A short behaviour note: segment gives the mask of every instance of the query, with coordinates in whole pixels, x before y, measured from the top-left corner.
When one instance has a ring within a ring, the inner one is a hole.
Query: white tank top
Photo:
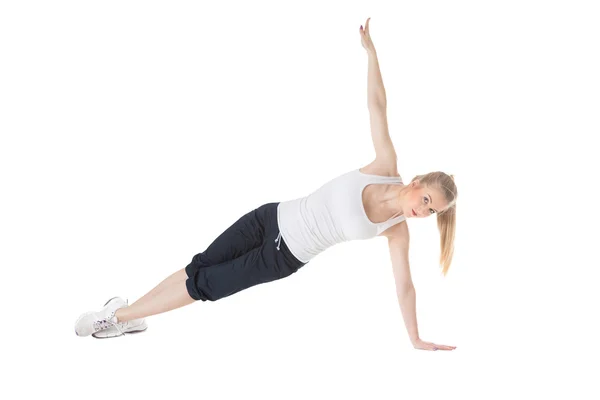
[[[362,202],[362,191],[369,184],[403,184],[401,177],[389,177],[362,173],[358,169],[346,173],[331,180],[309,195],[304,197],[279,203],[277,211],[278,224],[281,236],[294,256],[301,262],[306,263],[322,251],[336,244],[346,241],[368,239],[374,237],[390,227],[405,220],[404,214],[380,223],[373,223],[368,218]]]

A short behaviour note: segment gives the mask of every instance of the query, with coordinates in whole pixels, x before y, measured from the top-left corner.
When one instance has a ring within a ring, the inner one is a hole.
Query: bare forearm
[[[373,49],[368,52],[368,105],[369,109],[376,108],[386,108],[387,100],[379,65],[376,51]]]
[[[398,292],[398,299],[401,310],[404,320],[407,331],[411,342],[413,342],[419,338],[417,323],[416,312],[416,292],[414,286],[412,286],[409,288]]]

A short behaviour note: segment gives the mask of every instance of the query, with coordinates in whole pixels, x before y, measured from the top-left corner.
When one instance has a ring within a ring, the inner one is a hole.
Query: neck
[[[406,190],[407,186],[395,185],[391,185],[389,189],[386,192],[383,197],[383,204],[387,207],[396,215],[403,215],[404,206],[405,204]]]

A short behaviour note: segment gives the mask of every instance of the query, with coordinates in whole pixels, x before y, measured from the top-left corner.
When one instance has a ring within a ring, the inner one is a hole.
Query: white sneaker
[[[89,335],[108,328],[114,326],[119,330],[117,319],[115,316],[116,311],[121,308],[126,307],[128,302],[119,297],[114,297],[109,300],[100,311],[96,312],[93,311],[82,314],[77,320],[75,324],[75,333],[79,336],[89,336]]]

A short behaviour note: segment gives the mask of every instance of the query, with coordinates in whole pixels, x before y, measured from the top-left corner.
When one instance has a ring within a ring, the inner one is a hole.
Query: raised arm
[[[370,17],[365,24],[365,28],[360,27],[361,43],[366,50],[368,55],[367,103],[370,114],[370,122],[372,138],[376,154],[376,159],[382,162],[396,164],[397,158],[395,150],[389,133],[386,113],[387,103],[386,94],[380,70],[376,51],[371,39],[369,29]]]

